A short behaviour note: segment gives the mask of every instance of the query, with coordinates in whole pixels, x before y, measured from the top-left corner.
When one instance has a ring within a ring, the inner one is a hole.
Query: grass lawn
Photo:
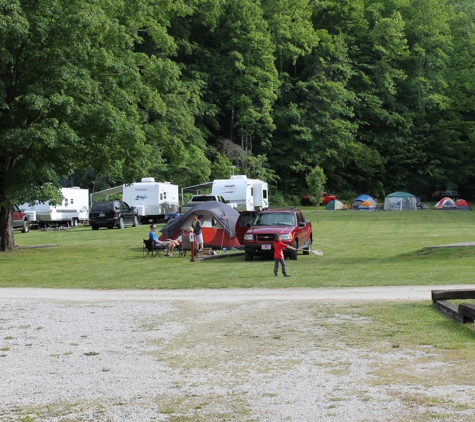
[[[190,263],[190,258],[168,257],[142,259],[142,239],[148,236],[148,227],[92,231],[88,226],[65,231],[46,232],[34,230],[26,234],[15,232],[15,241],[20,247],[47,244],[58,244],[57,248],[22,249],[0,254],[1,287],[30,287],[120,289],[275,287],[337,287],[440,284],[468,284],[474,282],[475,248],[446,248],[425,251],[424,247],[452,243],[475,241],[475,212],[443,211],[430,210],[393,212],[329,211],[320,210],[318,224],[315,208],[303,207],[306,217],[312,221],[314,233],[313,249],[323,250],[323,256],[298,254],[298,261],[287,260],[287,268],[291,278],[273,277],[273,259],[264,257],[256,257],[253,262],[245,262],[243,255],[234,257],[228,252],[228,258]]]

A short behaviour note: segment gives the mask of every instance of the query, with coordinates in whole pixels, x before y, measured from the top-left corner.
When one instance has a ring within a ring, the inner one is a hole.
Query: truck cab
[[[274,251],[274,236],[277,234],[281,235],[283,242],[293,247],[307,255],[311,252],[313,238],[311,221],[306,220],[302,212],[297,208],[291,209],[273,209],[261,210],[245,234],[243,241],[245,252],[245,261],[252,261],[254,256],[265,255],[273,255]],[[297,260],[297,251],[290,250],[283,255],[289,256],[292,260]]]
[[[13,228],[16,229],[21,229],[21,233],[26,233],[30,231],[29,224],[29,220],[28,215],[24,212],[20,210],[18,206],[14,205],[13,208]]]

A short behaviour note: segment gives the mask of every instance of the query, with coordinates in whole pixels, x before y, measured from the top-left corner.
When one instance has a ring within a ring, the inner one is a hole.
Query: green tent
[[[344,205],[341,201],[337,200],[332,200],[325,206],[325,210],[342,210],[344,209]]]
[[[412,194],[405,192],[395,192],[386,196],[383,207],[384,211],[397,210],[417,210],[417,198]]]

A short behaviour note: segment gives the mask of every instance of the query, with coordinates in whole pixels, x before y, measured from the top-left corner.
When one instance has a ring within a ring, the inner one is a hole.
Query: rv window
[[[251,187],[251,196],[254,196],[253,189],[253,187]]]
[[[267,198],[267,190],[264,190],[263,193],[263,198]]]
[[[163,200],[163,193],[160,193],[160,200]]]

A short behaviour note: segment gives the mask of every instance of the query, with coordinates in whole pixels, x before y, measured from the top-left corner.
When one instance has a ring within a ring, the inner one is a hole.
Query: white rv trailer
[[[122,198],[128,205],[137,209],[140,221],[144,224],[149,223],[153,223],[176,214],[179,210],[179,192],[178,185],[171,184],[170,182],[156,182],[153,177],[141,178],[141,182],[134,183],[130,185],[124,185]]]
[[[43,203],[37,202],[31,206],[27,203],[20,206],[19,208],[29,215],[30,223],[42,226],[50,224],[69,224],[74,227],[80,222],[84,223],[89,217],[88,204],[89,206],[89,193],[88,189],[82,189],[78,187],[73,187],[69,188],[61,188],[60,191],[63,198],[61,203],[52,206],[49,201]]]
[[[231,204],[235,204],[234,207],[237,211],[250,211],[269,208],[268,184],[266,182],[256,179],[248,179],[246,175],[234,175],[229,179],[218,179],[213,182],[212,190],[212,194],[216,195],[220,195]]]

